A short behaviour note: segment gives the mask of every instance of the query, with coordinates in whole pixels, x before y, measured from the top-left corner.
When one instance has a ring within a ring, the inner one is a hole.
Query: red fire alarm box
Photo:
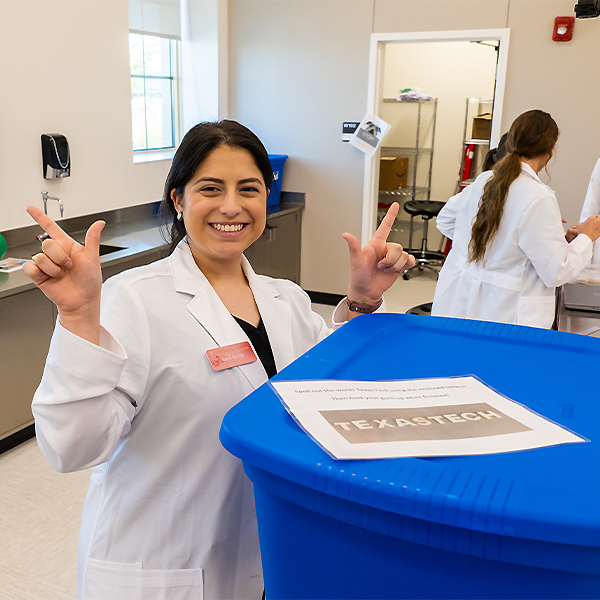
[[[572,39],[575,17],[571,16],[560,16],[555,18],[552,39],[554,41],[568,41]]]

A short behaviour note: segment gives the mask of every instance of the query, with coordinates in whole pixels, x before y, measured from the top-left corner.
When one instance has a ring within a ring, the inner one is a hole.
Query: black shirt
[[[239,318],[232,315],[249,339],[253,346],[269,378],[277,373],[273,353],[264,324],[261,318],[257,327]]]

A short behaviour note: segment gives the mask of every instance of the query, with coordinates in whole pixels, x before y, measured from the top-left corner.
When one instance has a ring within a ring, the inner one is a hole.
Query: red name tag
[[[206,352],[212,367],[215,371],[219,371],[238,366],[255,362],[257,358],[249,342],[243,342],[222,347],[208,350]]]

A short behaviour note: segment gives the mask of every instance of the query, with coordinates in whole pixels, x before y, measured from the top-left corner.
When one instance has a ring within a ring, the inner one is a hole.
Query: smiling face
[[[196,263],[200,266],[216,266],[227,263],[240,263],[243,251],[261,236],[266,223],[266,213],[267,191],[263,177],[249,151],[238,147],[220,146],[211,152],[201,164],[185,187],[183,197],[179,196],[172,190],[171,197],[178,212],[182,211],[189,244]]]

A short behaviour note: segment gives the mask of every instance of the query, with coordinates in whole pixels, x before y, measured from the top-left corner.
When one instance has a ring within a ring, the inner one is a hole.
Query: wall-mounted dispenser
[[[45,179],[51,179],[69,177],[70,175],[71,162],[69,146],[68,142],[65,136],[61,134],[42,134],[41,137],[43,168],[43,175]]]

